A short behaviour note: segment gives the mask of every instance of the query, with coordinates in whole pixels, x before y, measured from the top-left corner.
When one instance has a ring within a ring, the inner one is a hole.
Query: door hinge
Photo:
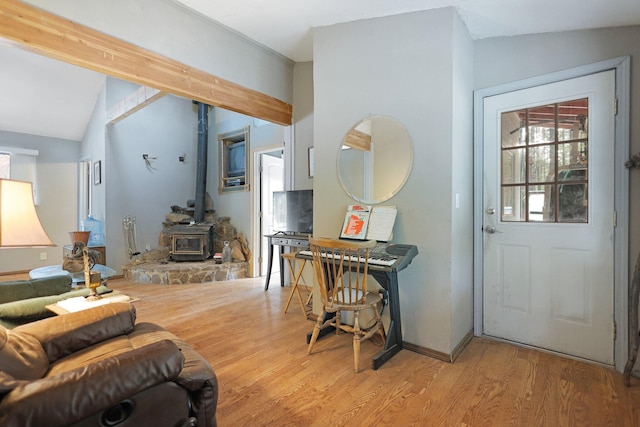
[[[617,115],[618,113],[618,99],[616,98],[614,98],[614,115]]]
[[[617,226],[617,211],[614,210],[613,212],[613,216],[612,220],[613,228],[616,228]]]
[[[613,320],[613,340],[615,341],[617,337],[617,324],[615,320]]]

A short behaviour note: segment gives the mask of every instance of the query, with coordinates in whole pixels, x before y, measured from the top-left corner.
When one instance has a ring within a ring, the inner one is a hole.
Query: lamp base
[[[98,300],[102,298],[97,292],[97,288],[101,285],[101,277],[100,272],[90,271],[90,278],[89,283],[84,283],[90,290],[90,294],[85,299],[89,301],[94,301]]]

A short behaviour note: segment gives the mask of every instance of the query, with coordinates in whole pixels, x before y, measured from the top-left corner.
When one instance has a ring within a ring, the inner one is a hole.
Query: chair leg
[[[361,331],[359,325],[359,312],[355,310],[354,315],[354,327],[353,325],[354,331],[353,345],[354,357],[354,365],[355,373],[359,373],[359,359],[360,351],[361,335]]]
[[[314,345],[319,335],[325,314],[325,312],[324,308],[323,308],[314,327],[311,338],[309,344],[308,350],[308,354],[311,354]]]
[[[386,341],[386,336],[382,319],[379,312],[375,306],[374,311],[376,318],[376,326],[374,327],[378,328],[378,330],[382,339],[383,346],[385,345]]]

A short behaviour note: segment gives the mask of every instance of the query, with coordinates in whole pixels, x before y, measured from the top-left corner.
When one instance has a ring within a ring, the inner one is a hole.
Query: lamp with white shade
[[[0,179],[0,248],[16,248],[37,247],[56,246],[49,237],[41,224],[34,205],[33,199],[32,184],[28,182],[4,179]]]

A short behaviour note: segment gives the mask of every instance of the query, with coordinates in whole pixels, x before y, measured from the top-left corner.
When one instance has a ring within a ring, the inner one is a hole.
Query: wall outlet
[[[42,261],[47,260],[47,254],[46,252],[42,252],[41,254],[40,252],[40,260]]]

